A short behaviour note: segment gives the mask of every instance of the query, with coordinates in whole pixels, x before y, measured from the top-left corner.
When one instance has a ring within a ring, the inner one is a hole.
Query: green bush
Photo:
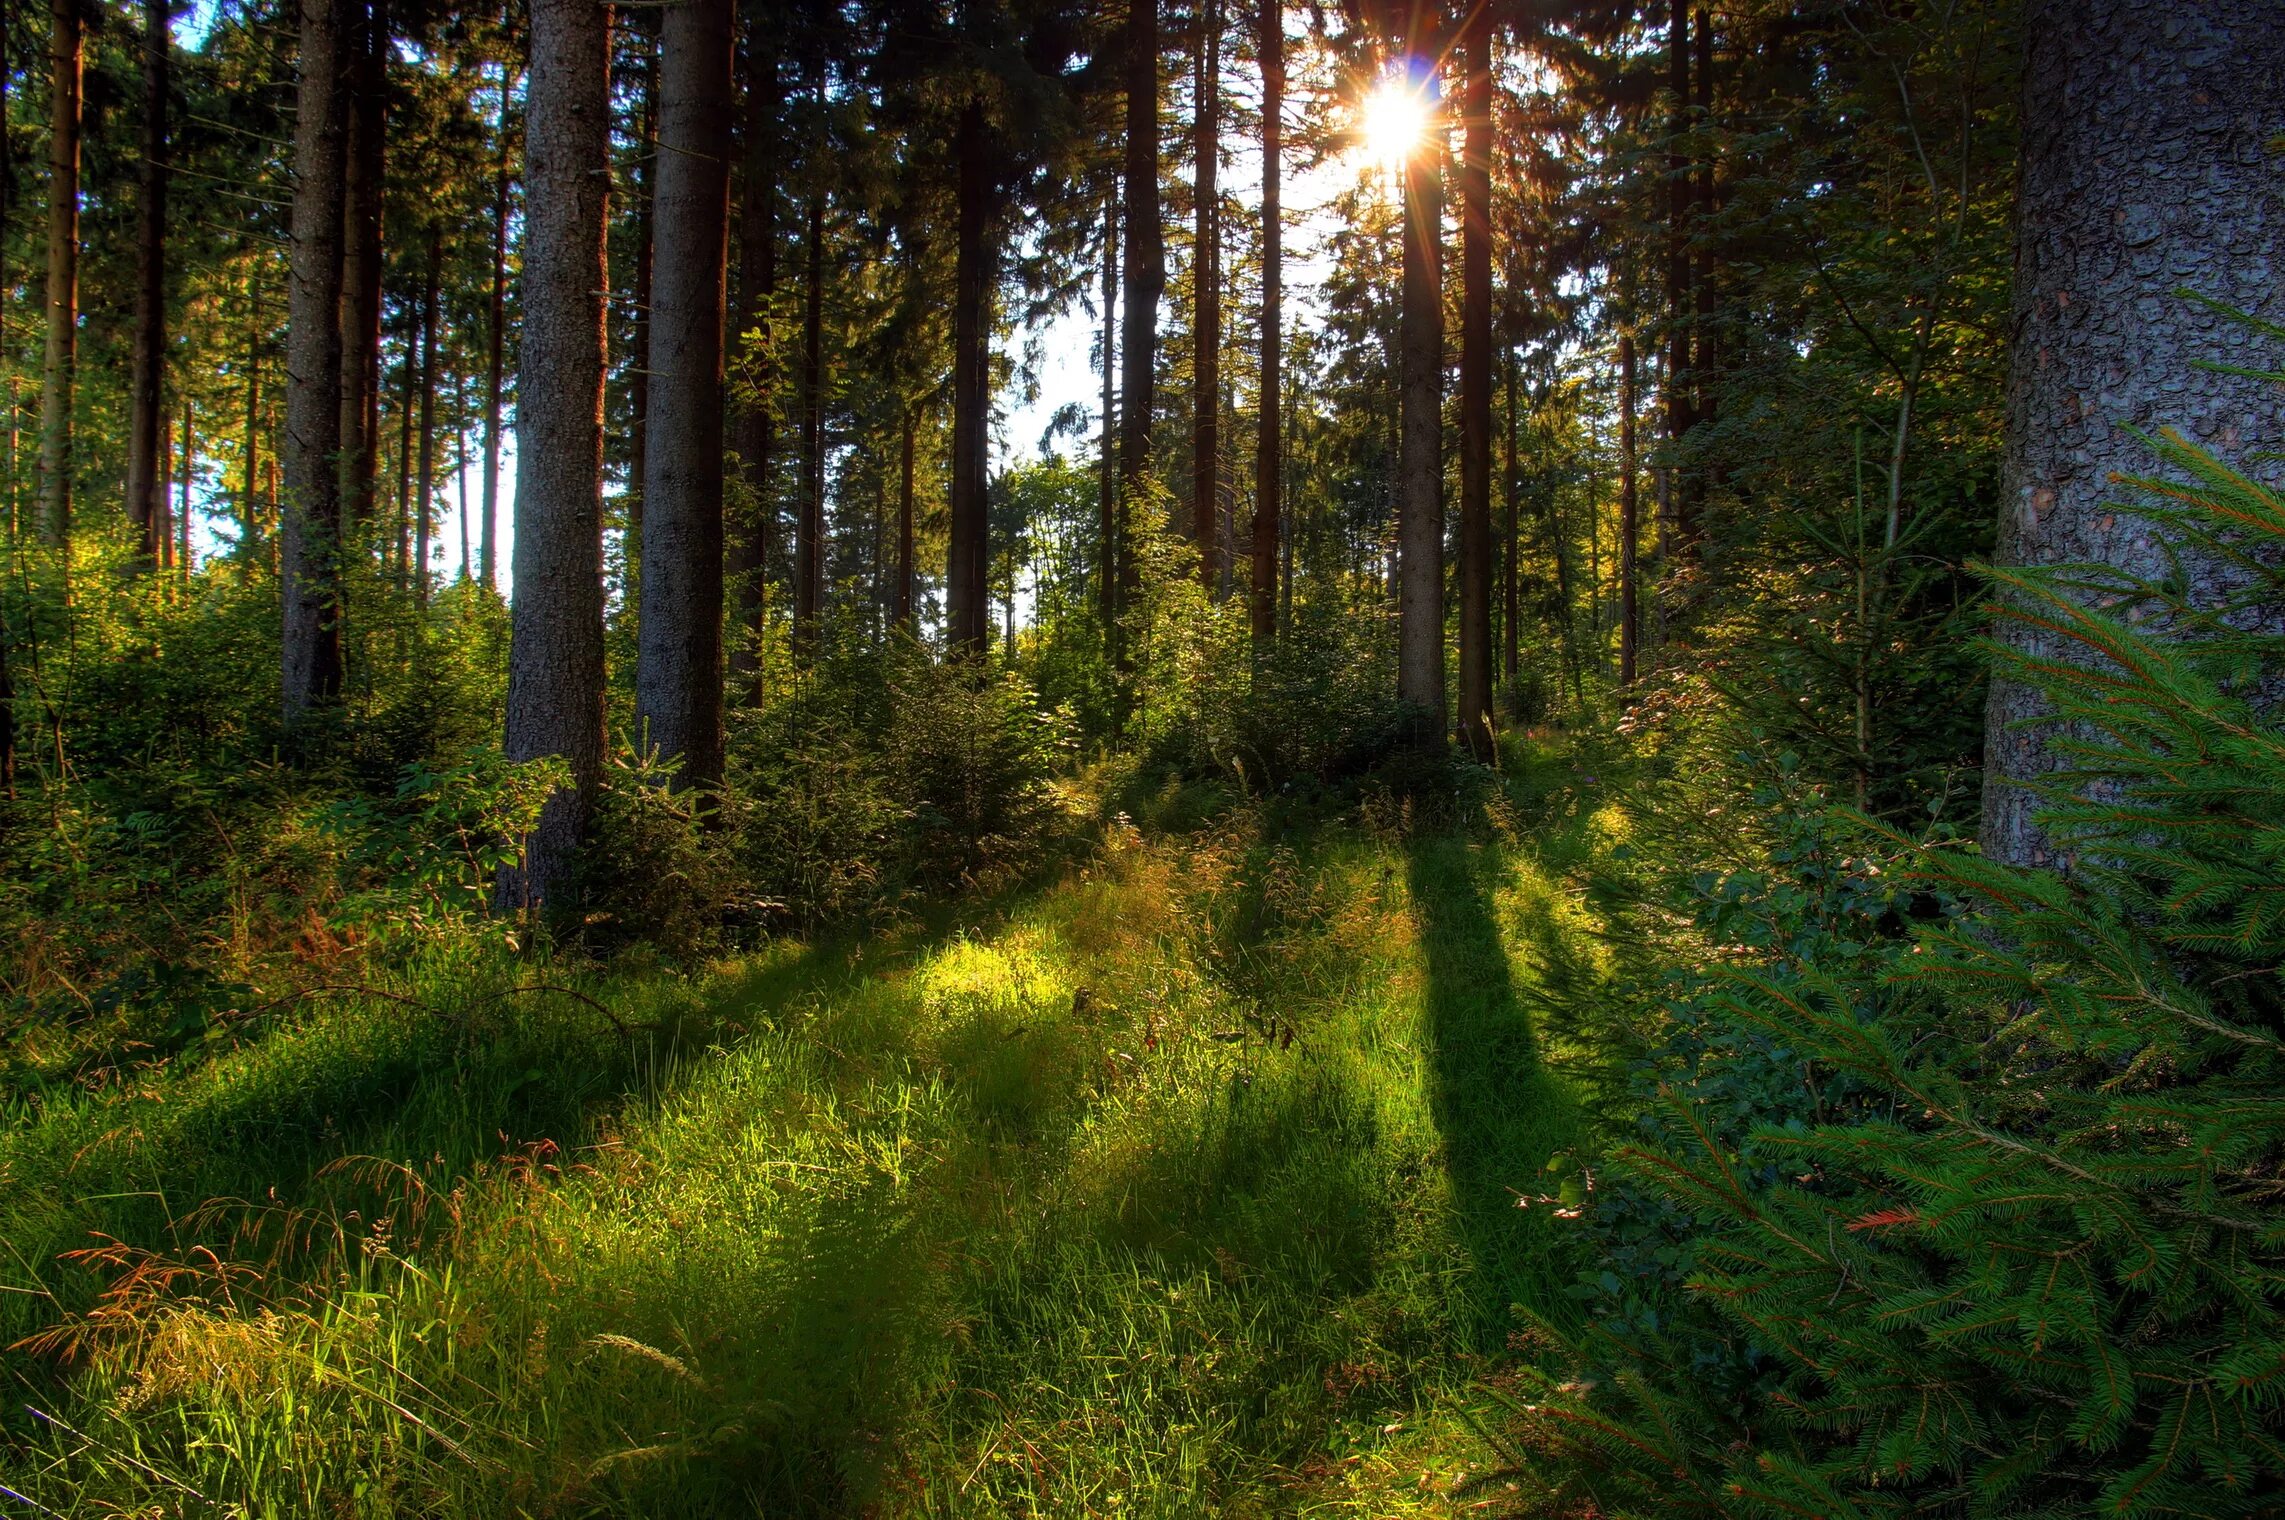
[[[1792,957],[1780,945],[1716,970],[1692,1004],[1720,1041],[1801,1073],[1779,1102],[1748,1098],[1741,1126],[1698,1070],[1659,1073],[1664,1125],[1615,1159],[1621,1181],[1688,1217],[1695,1243],[1682,1275],[1750,1369],[1744,1389],[1705,1378],[1684,1337],[1641,1335],[1614,1357],[1608,1338],[1583,1360],[1603,1371],[1522,1411],[1523,1437],[1589,1472],[1609,1513],[1798,1515],[2269,1514],[2285,1481],[2285,1321],[2272,1288],[2285,1261],[2274,1176],[2285,1147],[2285,909],[2285,729],[2267,700],[2285,645],[2269,624],[2187,604],[2179,587],[2083,568],[1995,573],[2008,617],[2049,627],[2078,648],[2073,661],[1996,656],[2053,704],[2068,766],[2044,791],[2046,827],[2075,863],[2068,875],[2009,869],[1963,848],[1887,836],[1910,890],[1971,905],[1883,941],[1845,933]],[[2173,505],[2140,509],[2186,549],[2267,567],[2285,547],[2285,501],[2175,438],[2158,447],[2180,483],[2158,487]],[[1802,1102],[1801,1090],[1846,1094],[1837,1109]],[[2276,606],[2277,576],[2264,568],[2256,594]]]

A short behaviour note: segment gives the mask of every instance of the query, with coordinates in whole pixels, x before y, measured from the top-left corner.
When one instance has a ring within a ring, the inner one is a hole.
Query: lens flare
[[[1426,90],[1402,72],[1391,72],[1361,104],[1358,125],[1360,147],[1370,161],[1392,170],[1402,167],[1427,137],[1433,118],[1433,105]]]

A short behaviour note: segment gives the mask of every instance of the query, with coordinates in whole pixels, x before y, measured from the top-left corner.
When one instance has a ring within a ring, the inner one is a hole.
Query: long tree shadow
[[[1456,1228],[1475,1269],[1470,1286],[1480,1340],[1495,1346],[1514,1325],[1511,1304],[1560,1320],[1567,1318],[1569,1270],[1550,1212],[1523,1202],[1543,1189],[1548,1159],[1580,1141],[1585,1121],[1574,1093],[1544,1065],[1542,1045],[1517,987],[1489,888],[1498,857],[1450,833],[1421,833],[1407,846],[1408,886],[1426,977],[1423,1029],[1432,1061],[1434,1117],[1445,1148]]]

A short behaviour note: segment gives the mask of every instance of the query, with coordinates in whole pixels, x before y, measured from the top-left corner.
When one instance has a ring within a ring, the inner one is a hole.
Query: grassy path
[[[1266,829],[1249,813],[1194,833],[1118,834],[1089,867],[960,925],[768,957],[686,985],[601,988],[626,1020],[668,1030],[623,1039],[569,998],[499,998],[501,969],[441,967],[422,1000],[520,1008],[455,1032],[402,1005],[350,1002],[302,1019],[139,1096],[53,1104],[0,1137],[0,1284],[11,1337],[65,1328],[41,1354],[10,1352],[15,1405],[35,1403],[76,1432],[13,1411],[0,1457],[8,1484],[62,1514],[156,1505],[186,1513],[1109,1515],[1460,1514],[1486,1496],[1454,1493],[1488,1458],[1455,1415],[1471,1376],[1505,1348],[1517,1302],[1560,1314],[1569,1277],[1541,1213],[1513,1206],[1585,1122],[1531,1012],[1551,989],[1576,998],[1610,973],[1560,867],[1593,842],[1575,818],[1562,856],[1438,831]],[[93,1272],[51,1260],[94,1228],[122,1243]],[[78,1353],[66,1389],[51,1370],[58,1348]]]

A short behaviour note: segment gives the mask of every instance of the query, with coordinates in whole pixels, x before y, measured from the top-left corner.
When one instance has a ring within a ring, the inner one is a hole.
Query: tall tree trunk
[[[396,458],[396,513],[393,562],[402,584],[409,589],[412,583],[412,495],[414,448],[414,419],[417,411],[419,370],[417,362],[421,332],[418,309],[410,315],[400,367],[399,436]]]
[[[914,408],[907,406],[902,419],[900,462],[900,483],[898,503],[894,616],[896,626],[916,637],[918,631],[915,589],[915,454],[916,417]]]
[[[1503,672],[1513,711],[1520,670],[1520,557],[1521,553],[1518,468],[1517,461],[1519,420],[1518,367],[1512,346],[1505,350],[1505,426],[1503,430],[1504,583],[1502,628]]]
[[[1638,587],[1638,522],[1636,411],[1636,356],[1631,333],[1622,332],[1619,338],[1620,394],[1620,500],[1618,560],[1620,616],[1619,681],[1622,687],[1633,685],[1637,675],[1639,630]]]
[[[1399,461],[1397,511],[1399,526],[1399,699],[1421,710],[1424,736],[1441,743],[1446,706],[1443,610],[1442,386],[1444,362],[1442,295],[1442,168],[1434,141],[1417,146],[1404,167]],[[1431,63],[1416,58],[1414,82],[1425,91],[1435,88]]]
[[[1119,617],[1123,617],[1139,580],[1132,549],[1132,512],[1151,475],[1158,308],[1166,278],[1160,187],[1159,42],[1158,0],[1130,0],[1125,39],[1126,131],[1124,174],[1124,313],[1121,340],[1119,495],[1114,556]],[[1114,643],[1114,664],[1124,687],[1132,656],[1121,636]]]
[[[2014,315],[1998,560],[2008,566],[2102,563],[2155,582],[2180,574],[2193,601],[2211,608],[2252,589],[2246,569],[2197,555],[2171,565],[2160,534],[2146,518],[2120,510],[2116,476],[2151,473],[2149,452],[2129,431],[2169,427],[2240,462],[2274,490],[2285,430],[2272,385],[2254,377],[2199,368],[2202,361],[2234,361],[2238,332],[2211,312],[2173,294],[2178,286],[2276,322],[2285,316],[2285,300],[2249,250],[2275,250],[2285,238],[2270,147],[2285,128],[2285,31],[2270,6],[2178,6],[2159,0],[2113,0],[2091,5],[2038,0],[2027,11]],[[2044,703],[2017,681],[1994,680],[1987,712],[1982,842],[1986,855],[2016,864],[2057,864],[2028,789],[2062,762],[2049,748]],[[2066,641],[2004,623],[1999,635],[2034,658],[2076,658]],[[2272,603],[2258,615],[2274,630],[2281,615]]]
[[[657,185],[661,154],[658,144],[659,61],[656,40],[646,41],[641,85],[640,140],[635,176],[635,238],[628,386],[630,420],[626,552],[628,573],[638,584],[645,529],[644,514],[648,464],[653,298]]]
[[[492,264],[488,311],[483,493],[482,498],[483,521],[480,542],[480,580],[487,590],[498,593],[498,505],[503,403],[508,234],[512,185],[509,138],[509,106],[514,74],[503,64],[497,129]]]
[[[338,53],[346,0],[300,0],[301,51],[297,92],[284,462],[285,490],[281,529],[283,707],[288,729],[340,694],[343,670],[340,586],[339,483],[341,340],[339,320],[345,131]]]
[[[819,642],[824,580],[824,450],[822,376],[823,201],[813,193],[808,207],[805,252],[803,345],[801,359],[801,474],[796,526],[795,565],[794,653],[798,661],[814,660]]]
[[[1668,441],[1667,473],[1678,549],[1686,552],[1697,536],[1697,522],[1689,479],[1680,462],[1680,445],[1691,426],[1691,332],[1694,313],[1689,242],[1692,195],[1689,161],[1686,150],[1690,104],[1689,12],[1686,0],[1671,0],[1667,52],[1671,101],[1667,127],[1667,361],[1664,379],[1665,429]]]
[[[181,452],[181,490],[178,509],[174,515],[173,528],[176,535],[176,543],[171,559],[171,565],[186,577],[194,570],[191,530],[193,508],[192,495],[195,483],[197,452],[196,416],[194,404],[186,397],[183,406],[183,440]]]
[[[735,30],[732,0],[683,0],[665,9],[661,44],[653,308],[649,339],[653,385],[648,423],[636,707],[645,743],[664,757],[681,761],[680,784],[712,790],[723,775],[723,340]]]
[[[1492,386],[1491,192],[1492,28],[1485,10],[1473,11],[1464,40],[1463,151],[1461,167],[1462,320],[1460,372],[1459,635],[1459,734],[1465,747],[1486,759],[1494,751],[1492,601],[1493,556],[1490,493]]]
[[[143,524],[145,549],[150,566],[160,570],[170,569],[173,561],[172,511],[174,432],[172,416],[162,416],[150,490],[147,496],[148,516]]]
[[[1261,134],[1262,152],[1262,277],[1260,323],[1260,382],[1251,576],[1250,627],[1257,656],[1276,639],[1282,502],[1282,223],[1281,200],[1282,115],[1285,80],[1283,0],[1258,0],[1258,53],[1262,76]]]
[[[1194,119],[1193,380],[1193,538],[1199,552],[1201,578],[1211,596],[1218,584],[1219,558],[1216,529],[1219,500],[1219,442],[1221,326],[1218,209],[1220,9],[1217,0],[1196,0],[1197,28],[1194,87]]]
[[[1113,653],[1115,644],[1113,624],[1118,612],[1117,561],[1118,490],[1116,388],[1120,197],[1115,177],[1106,198],[1103,236],[1101,365],[1102,377],[1100,488],[1098,535],[1097,610],[1104,631],[1106,657]]]
[[[78,237],[82,55],[82,24],[78,0],[51,0],[51,130],[46,305],[46,342],[43,367],[39,469],[41,537],[53,546],[67,543],[72,509],[72,415],[76,358]]]
[[[382,285],[382,198],[387,86],[388,14],[383,0],[349,0],[342,39],[346,127],[341,318],[343,334],[340,412],[342,491],[350,522],[368,524],[375,510]]]
[[[548,798],[518,866],[502,870],[496,901],[507,908],[561,900],[574,882],[575,860],[605,756],[605,674],[602,518],[606,260],[605,215],[610,150],[609,9],[590,0],[530,0],[530,86],[526,100],[525,167],[528,207],[523,236],[517,468],[511,636],[504,747],[510,760],[563,757],[574,783]]]
[[[767,589],[776,510],[773,475],[775,424],[767,341],[760,342],[747,374],[752,390],[737,411],[735,443],[744,490],[731,535],[727,572],[731,589],[733,641],[729,655],[733,681],[751,700],[760,701],[762,639],[767,619]],[[739,340],[765,330],[776,286],[776,118],[779,107],[777,45],[769,34],[776,16],[769,6],[750,4],[746,29],[747,80],[740,209],[740,316],[733,329]]]
[[[429,602],[434,523],[435,402],[437,386],[436,353],[440,313],[442,225],[431,223],[420,317],[418,455],[418,474],[415,539],[416,547],[412,583],[415,606],[425,608]]]
[[[1693,229],[1699,248],[1691,273],[1693,317],[1692,422],[1695,427],[1713,423],[1717,412],[1718,349],[1714,303],[1715,258],[1710,239],[1715,197],[1715,163],[1710,134],[1713,120],[1713,43],[1710,10],[1702,4],[1696,9],[1694,30],[1693,119],[1698,134],[1693,185]],[[1700,508],[1718,477],[1710,460],[1700,471],[1696,491]]]
[[[167,193],[168,189],[168,81],[171,46],[167,0],[145,0],[143,158],[140,181],[135,328],[131,366],[126,499],[129,516],[138,529],[140,553],[147,565],[162,558],[162,530],[157,521],[167,486],[158,458],[165,414]]]
[[[993,278],[989,232],[993,196],[991,150],[982,102],[972,97],[963,111],[955,138],[958,210],[954,305],[954,399],[947,571],[947,638],[953,652],[980,657],[984,654],[989,618],[987,474],[990,395],[988,339]]]
[[[262,411],[261,352],[263,337],[261,274],[258,266],[250,270],[247,278],[249,313],[246,341],[246,386],[242,482],[239,503],[239,559],[249,562],[263,535],[259,493],[260,444]]]

